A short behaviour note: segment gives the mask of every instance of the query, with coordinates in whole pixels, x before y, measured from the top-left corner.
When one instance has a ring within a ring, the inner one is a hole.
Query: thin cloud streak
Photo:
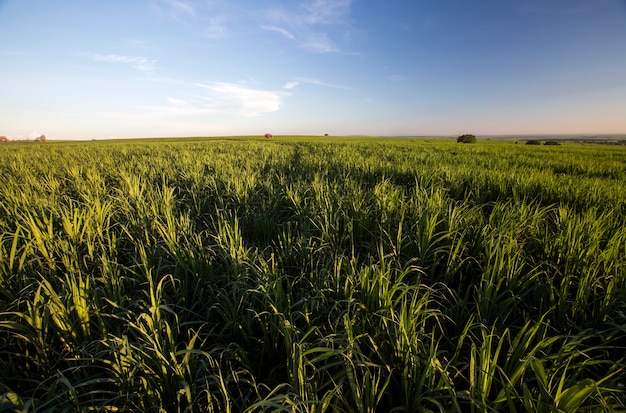
[[[356,89],[353,88],[341,85],[334,84],[328,83],[318,79],[312,78],[302,77],[298,77],[297,76],[296,81],[301,83],[308,84],[325,87],[338,89],[349,90],[353,91]]]
[[[345,16],[350,12],[351,0],[315,0],[312,4],[303,6],[309,13],[304,16],[306,22],[311,25],[321,24],[324,25],[342,22]]]
[[[310,33],[307,39],[302,43],[302,47],[308,50],[318,53],[323,53],[340,52],[340,50],[332,44],[326,33]]]
[[[315,53],[336,53],[342,51],[322,28],[333,25],[338,26],[347,25],[347,18],[350,12],[351,0],[315,0],[305,4],[300,5],[297,10],[291,11],[284,8],[269,9],[266,13],[266,20],[274,24],[262,25],[262,29],[276,32],[287,38],[296,42],[302,48]]]
[[[193,7],[188,2],[181,0],[157,0],[159,1],[153,2],[153,6],[162,13],[176,20],[180,20],[182,14],[183,15],[191,16],[195,15],[195,11]]]
[[[89,53],[85,56],[95,61],[113,63],[121,63],[126,64],[139,71],[148,74],[152,74],[157,61],[140,56],[129,56],[113,54],[104,55],[98,54]]]
[[[260,28],[269,31],[273,31],[278,33],[290,40],[297,42],[301,48],[308,50],[315,53],[322,53],[339,52],[340,50],[334,46],[326,33],[321,33],[309,31],[301,31],[298,36],[294,35],[291,31],[285,29],[277,26],[260,26]]]
[[[265,30],[277,32],[281,34],[285,37],[292,40],[296,40],[296,37],[290,32],[289,31],[279,27],[271,25],[270,26],[262,25],[264,26],[260,26],[260,28]]]

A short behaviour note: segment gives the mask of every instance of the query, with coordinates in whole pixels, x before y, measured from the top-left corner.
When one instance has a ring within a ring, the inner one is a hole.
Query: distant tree
[[[541,145],[541,141],[537,140],[527,140],[526,143],[526,145]]]
[[[465,134],[463,135],[462,135],[457,138],[457,142],[462,143],[476,143],[477,140],[475,135],[471,134]]]
[[[553,141],[553,140],[551,141],[547,141],[543,144],[545,145],[552,146],[558,146],[562,144],[557,141]]]
[[[43,143],[45,143],[47,139],[45,135],[43,133],[42,135],[36,138],[35,137],[35,141]]]
[[[0,136],[0,142],[8,142],[9,140],[7,136]]]

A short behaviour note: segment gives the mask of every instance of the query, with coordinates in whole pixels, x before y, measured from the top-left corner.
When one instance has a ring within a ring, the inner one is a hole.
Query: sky
[[[0,0],[0,134],[13,139],[29,139],[44,134],[50,139],[94,139],[128,137],[259,135],[269,132],[280,135],[456,136],[463,134],[489,135],[626,133],[626,0],[131,0]]]

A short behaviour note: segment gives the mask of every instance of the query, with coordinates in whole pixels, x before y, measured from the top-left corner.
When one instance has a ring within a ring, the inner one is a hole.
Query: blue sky
[[[167,136],[208,136],[249,134],[422,135],[456,136],[465,132],[480,135],[588,133],[626,133],[626,0],[79,0],[0,0],[0,134],[16,139],[44,134],[54,139]]]

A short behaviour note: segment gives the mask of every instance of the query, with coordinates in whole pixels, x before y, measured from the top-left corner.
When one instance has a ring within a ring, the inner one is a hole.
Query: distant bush
[[[556,141],[547,141],[543,144],[549,146],[557,146],[561,145],[561,143]]]
[[[526,145],[541,145],[541,141],[535,140],[528,140],[527,142],[526,140]]]
[[[466,134],[462,135],[457,138],[457,142],[462,143],[475,143],[476,141],[477,140],[475,135],[471,134]]]

